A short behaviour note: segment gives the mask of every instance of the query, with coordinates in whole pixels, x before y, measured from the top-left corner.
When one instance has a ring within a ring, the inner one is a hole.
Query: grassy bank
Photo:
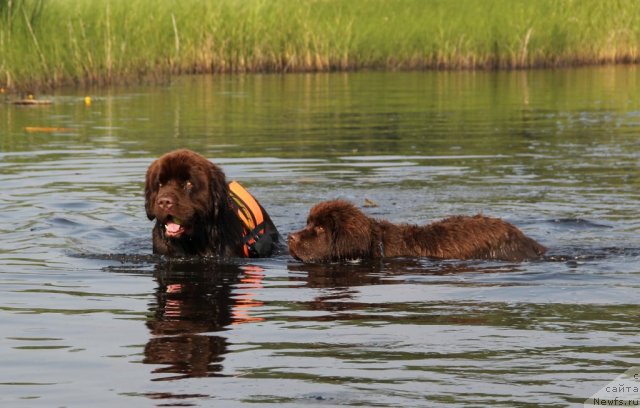
[[[0,87],[16,90],[72,84],[102,84],[164,79],[170,75],[186,73],[323,71],[367,68],[398,69],[522,68],[640,61],[640,2],[633,0],[301,0],[220,0],[208,2],[197,0],[120,0],[98,1],[68,0],[0,0]]]

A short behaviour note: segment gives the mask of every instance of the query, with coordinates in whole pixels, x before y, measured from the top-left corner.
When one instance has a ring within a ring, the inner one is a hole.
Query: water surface
[[[572,70],[488,73],[456,72],[318,74],[184,77],[165,87],[115,88],[81,91],[67,88],[51,96],[52,106],[24,107],[0,104],[0,362],[0,403],[4,406],[395,406],[577,406],[627,369],[640,364],[638,329],[640,322],[640,250],[638,206],[640,199],[640,72],[635,66]],[[482,213],[507,219],[551,249],[547,258],[540,262],[442,261],[412,258],[330,265],[304,265],[285,255],[263,260],[168,260],[151,255],[150,227],[144,211],[142,191],[145,169],[160,153],[187,146],[209,157],[258,197],[284,235],[303,226],[310,206],[328,198],[345,198],[362,206],[367,198],[378,204],[365,212],[397,222],[426,223],[448,215]],[[83,105],[86,92],[92,96],[92,106]]]

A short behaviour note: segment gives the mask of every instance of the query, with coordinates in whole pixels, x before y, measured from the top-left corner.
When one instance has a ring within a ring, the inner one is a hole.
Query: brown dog
[[[304,262],[326,262],[342,260],[408,256],[421,256],[442,259],[495,259],[515,261],[538,258],[546,251],[544,247],[525,235],[516,227],[500,219],[486,217],[481,215],[471,216],[455,216],[425,226],[407,225],[396,225],[384,220],[376,220],[366,216],[351,203],[340,200],[321,202],[311,209],[305,228],[289,235],[288,244],[291,255]]]
[[[252,206],[237,205],[239,201],[230,187],[222,170],[204,157],[190,150],[183,149],[168,153],[153,162],[147,170],[145,182],[145,209],[150,220],[157,219],[153,231],[153,253],[173,256],[206,255],[221,256],[252,257],[269,256],[276,250],[279,236],[277,229],[264,209],[247,191],[240,187],[244,197],[254,201]],[[254,217],[255,225],[248,225],[245,219]]]

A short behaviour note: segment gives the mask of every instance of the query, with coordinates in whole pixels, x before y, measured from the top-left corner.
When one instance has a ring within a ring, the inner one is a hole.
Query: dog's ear
[[[158,177],[159,168],[158,159],[149,166],[146,173],[144,190],[145,194],[145,209],[149,220],[153,220],[155,216],[153,209],[156,198],[158,187],[159,180]]]
[[[226,205],[228,194],[228,188],[224,172],[218,167],[211,162],[208,171],[210,203],[212,207],[210,210],[213,217],[217,217],[221,210],[221,206]]]
[[[345,203],[331,213],[331,219],[330,226],[333,246],[332,251],[335,258],[342,259],[356,259],[362,257],[370,257],[371,253],[373,229],[372,221],[351,203]]]

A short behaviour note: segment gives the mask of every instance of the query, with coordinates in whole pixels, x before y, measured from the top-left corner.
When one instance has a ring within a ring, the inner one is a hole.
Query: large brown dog
[[[145,209],[150,220],[157,219],[153,231],[153,253],[173,256],[188,256],[197,255],[204,256],[255,257],[271,255],[277,248],[279,233],[263,207],[255,202],[256,211],[262,211],[263,222],[253,231],[249,231],[239,215],[238,206],[232,197],[225,175],[221,169],[204,157],[190,150],[183,149],[168,153],[153,162],[147,170],[145,182]]]
[[[384,220],[376,220],[366,216],[351,203],[340,200],[321,202],[311,209],[305,228],[289,235],[288,241],[290,253],[296,258],[305,262],[326,262],[342,260],[408,256],[421,256],[442,259],[495,259],[517,261],[538,258],[547,250],[514,226],[500,219],[486,217],[481,215],[471,216],[455,216],[425,226],[407,225],[396,225]]]

